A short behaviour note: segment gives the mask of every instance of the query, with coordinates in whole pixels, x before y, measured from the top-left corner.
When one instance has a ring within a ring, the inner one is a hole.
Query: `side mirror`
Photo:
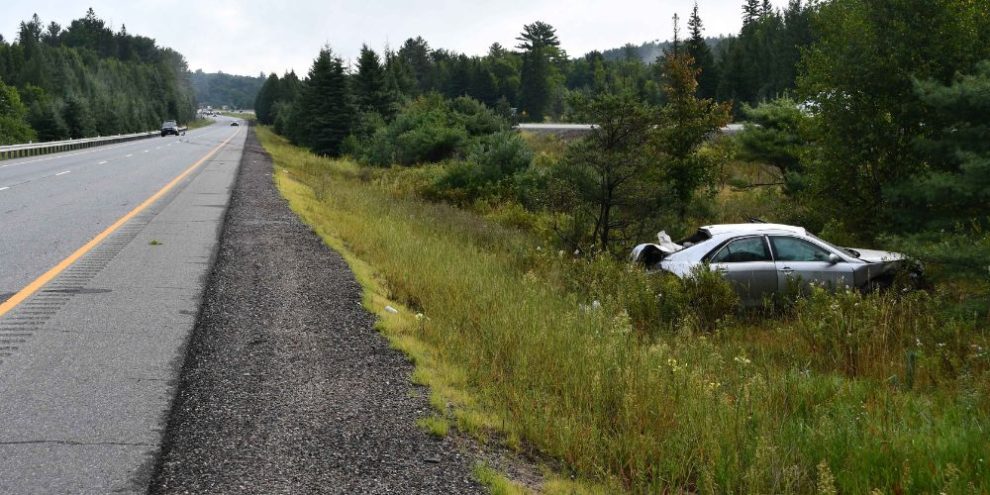
[[[843,260],[839,257],[839,256],[833,253],[830,253],[828,258],[829,264],[834,265],[838,263]]]

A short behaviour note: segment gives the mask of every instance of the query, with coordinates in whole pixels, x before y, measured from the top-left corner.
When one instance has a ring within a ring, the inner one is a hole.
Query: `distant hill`
[[[615,61],[630,58],[637,58],[647,64],[654,63],[658,57],[662,55],[671,45],[671,41],[663,41],[655,40],[636,45],[629,43],[622,47],[609,49],[602,51],[603,55],[606,60]],[[705,40],[714,53],[718,53],[720,45],[729,38],[721,37],[707,37]]]
[[[197,102],[201,106],[210,106],[219,108],[225,105],[232,108],[243,109],[253,108],[256,96],[265,81],[265,75],[253,76],[245,76],[225,74],[221,72],[217,73],[205,73],[200,69],[189,75],[194,90]]]

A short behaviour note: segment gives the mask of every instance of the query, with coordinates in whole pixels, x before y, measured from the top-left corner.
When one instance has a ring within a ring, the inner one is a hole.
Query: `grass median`
[[[967,322],[933,317],[934,295],[812,294],[787,316],[762,320],[725,318],[707,332],[692,324],[691,303],[671,297],[680,289],[609,258],[587,261],[554,251],[526,233],[450,206],[425,202],[398,192],[403,187],[349,161],[320,158],[293,146],[264,128],[256,129],[275,162],[275,180],[294,211],[330,246],[343,254],[365,288],[365,306],[381,315],[379,329],[417,364],[413,379],[430,386],[436,416],[423,422],[438,435],[451,423],[461,431],[554,461],[560,475],[541,487],[546,493],[581,491],[652,493],[681,490],[699,493],[834,493],[905,492],[986,493],[990,488],[990,391],[986,332]],[[684,316],[660,331],[643,331],[643,323],[674,314]],[[658,313],[667,304],[680,309]]]

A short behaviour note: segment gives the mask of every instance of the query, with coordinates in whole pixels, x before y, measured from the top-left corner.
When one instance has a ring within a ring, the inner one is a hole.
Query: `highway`
[[[160,188],[172,178],[231,133],[231,128],[219,123],[178,137],[153,138],[71,152],[12,160],[0,161],[0,303],[63,259]]]
[[[144,493],[161,440],[162,428],[174,394],[174,381],[183,362],[184,346],[193,327],[243,150],[247,127],[232,127],[225,117],[217,123],[179,137],[153,138],[65,153],[0,162],[0,460],[0,493]]]

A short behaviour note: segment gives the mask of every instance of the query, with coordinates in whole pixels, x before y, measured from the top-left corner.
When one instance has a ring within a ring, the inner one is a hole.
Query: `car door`
[[[716,250],[708,260],[711,267],[720,272],[734,285],[742,303],[747,306],[756,306],[762,304],[765,297],[771,297],[778,289],[778,278],[775,264],[772,259],[765,236],[759,235],[733,239]]]
[[[806,288],[812,283],[820,284],[830,288],[835,288],[845,286],[853,286],[853,269],[852,265],[838,257],[832,257],[832,252],[821,246],[804,239],[788,236],[770,236],[770,243],[772,248],[778,276],[778,283],[781,288],[789,287],[798,280],[802,288]]]

